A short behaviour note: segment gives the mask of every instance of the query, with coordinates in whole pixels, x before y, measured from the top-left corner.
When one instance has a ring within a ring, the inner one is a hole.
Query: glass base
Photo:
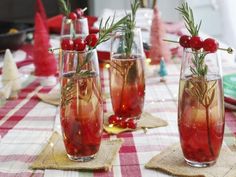
[[[76,156],[72,156],[68,154],[67,153],[68,158],[73,161],[80,162],[86,162],[92,160],[96,157],[96,154],[89,156],[85,156],[81,157],[80,155],[80,157]]]
[[[189,165],[193,167],[202,168],[212,166],[214,164],[215,164],[216,161],[204,162],[198,162],[185,159],[186,163]]]

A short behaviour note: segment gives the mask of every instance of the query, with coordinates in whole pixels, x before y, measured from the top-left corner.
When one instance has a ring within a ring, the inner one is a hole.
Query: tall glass
[[[143,109],[145,93],[145,86],[144,65],[144,61],[145,57],[144,56],[142,40],[141,35],[141,29],[136,29],[131,32],[133,36],[133,40],[132,45],[128,46],[126,42],[127,37],[125,34],[126,31],[119,31],[115,33],[112,39],[111,50],[111,60],[110,64],[111,66],[109,71],[110,77],[110,92],[113,110],[115,114],[122,119],[139,119],[142,113]],[[131,50],[127,56],[127,49],[129,46]]]
[[[61,93],[60,116],[62,131],[63,138],[66,151],[69,159],[77,161],[87,161],[94,158],[99,149],[101,141],[102,136],[103,124],[103,109],[101,89],[97,52],[96,50],[92,50],[87,52],[65,51],[62,52],[62,57],[61,80]]]
[[[185,50],[184,52],[181,69],[179,89],[178,114],[178,125],[181,145],[185,161],[190,165],[196,167],[205,167],[215,163],[219,155],[223,139],[224,131],[224,104],[222,83],[221,66],[217,53],[207,54],[195,51]],[[197,72],[196,63],[194,65],[194,60],[197,56],[198,68]],[[204,76],[196,74],[201,72],[206,73]]]

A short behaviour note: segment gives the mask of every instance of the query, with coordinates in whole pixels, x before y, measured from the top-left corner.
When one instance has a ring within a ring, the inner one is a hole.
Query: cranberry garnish
[[[78,19],[77,18],[77,14],[74,12],[70,12],[69,15],[69,19],[74,20]]]
[[[136,120],[130,119],[129,119],[126,124],[127,124],[127,127],[131,129],[136,129],[137,125],[135,121]]]
[[[115,125],[119,123],[120,122],[120,118],[119,117],[115,115],[111,115],[110,117],[109,115],[108,122],[110,124],[115,124]]]
[[[96,35],[97,34],[90,34],[85,38],[85,42],[88,46],[93,47],[95,47],[97,43],[98,39]]]
[[[61,44],[62,51],[63,50],[73,50],[73,40],[69,39],[65,38],[67,39],[62,39]]]
[[[123,128],[127,128],[127,122],[124,120],[123,120],[119,122],[119,127]]]
[[[207,52],[213,53],[216,52],[219,46],[219,43],[215,40],[211,38],[208,38],[204,40],[203,43],[203,49]]]
[[[74,50],[79,51],[83,51],[85,49],[86,45],[84,41],[83,42],[82,38],[76,38],[74,41]]]
[[[83,9],[79,8],[75,10],[76,15],[77,13],[77,18],[82,18],[84,16],[84,12]]]
[[[202,48],[203,47],[203,43],[201,38],[198,36],[192,36],[190,40],[190,47],[193,49],[198,50]]]
[[[187,35],[182,35],[179,40],[180,45],[185,48],[190,48],[190,41],[191,37]]]

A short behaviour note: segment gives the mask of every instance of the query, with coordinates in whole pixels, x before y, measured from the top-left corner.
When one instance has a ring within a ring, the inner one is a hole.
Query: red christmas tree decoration
[[[47,51],[51,47],[49,43],[49,35],[41,16],[38,12],[36,12],[35,21],[34,43],[33,54],[34,57],[35,73],[36,76],[51,76],[56,74],[57,70],[57,63],[55,58],[53,54]]]
[[[170,59],[171,55],[170,51],[166,43],[166,42],[163,41],[164,36],[166,31],[165,30],[164,25],[160,17],[159,11],[157,7],[157,5],[154,9],[152,22],[151,29],[150,37],[151,47],[150,52],[151,64],[159,64],[161,60],[161,58],[164,58],[166,60]]]
[[[47,29],[48,29],[47,22],[47,16],[45,10],[45,9],[41,0],[36,0],[35,8],[35,12],[38,12],[41,16],[44,22]]]

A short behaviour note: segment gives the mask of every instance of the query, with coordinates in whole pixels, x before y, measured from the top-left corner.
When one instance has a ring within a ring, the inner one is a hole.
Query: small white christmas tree
[[[9,92],[9,88],[11,88],[10,95],[8,96],[13,97],[15,97],[17,93],[21,88],[21,81],[19,72],[13,57],[9,49],[7,49],[5,53],[3,66],[2,75],[2,81],[4,88],[8,88],[8,89],[5,89],[5,90]]]

